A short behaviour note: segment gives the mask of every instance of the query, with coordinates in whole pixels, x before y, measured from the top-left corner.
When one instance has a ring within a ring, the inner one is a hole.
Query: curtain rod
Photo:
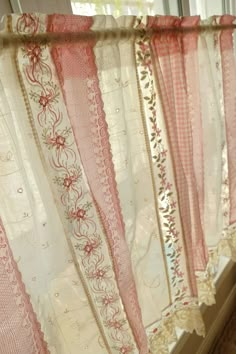
[[[217,31],[228,30],[232,30],[236,29],[236,24],[232,24],[228,25],[206,25],[191,27],[166,27],[150,29],[151,28],[144,29],[122,28],[78,32],[62,33],[58,32],[58,33],[49,32],[45,33],[38,33],[34,35],[26,35],[10,33],[0,33],[0,47],[7,47],[12,45],[17,46],[23,45],[29,43],[47,44],[54,43],[67,43],[83,41],[96,41],[128,39],[133,37],[152,36],[156,34],[182,33],[183,34],[193,32]]]

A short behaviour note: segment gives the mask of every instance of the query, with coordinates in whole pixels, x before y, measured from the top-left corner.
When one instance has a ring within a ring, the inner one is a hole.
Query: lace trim
[[[199,302],[207,305],[211,305],[215,303],[215,298],[216,290],[214,281],[217,268],[218,268],[219,260],[220,256],[224,256],[236,262],[236,225],[231,225],[228,230],[223,233],[223,236],[216,248],[209,251],[209,260],[206,272],[198,275],[197,281],[198,291],[198,296]]]
[[[191,304],[188,308],[185,307],[177,310],[167,319],[162,320],[160,325],[153,329],[153,334],[149,334],[149,346],[151,354],[168,354],[169,352],[168,346],[172,343],[177,341],[176,331],[176,327],[180,328],[187,332],[191,333],[195,330],[198,335],[203,336],[205,335],[205,328],[199,306],[193,307]],[[214,282],[216,270],[218,266],[220,256],[225,256],[236,262],[236,225],[230,227],[228,231],[226,232],[216,248],[210,251],[208,266],[205,273],[198,274],[197,282],[199,303],[203,303],[209,306],[215,304],[215,297],[216,291],[215,282]]]
[[[201,314],[199,306],[189,306],[177,310],[167,319],[162,320],[160,325],[157,330],[157,328],[153,329],[153,335],[149,335],[149,346],[151,354],[168,354],[169,352],[168,346],[173,343],[177,341],[176,327],[180,328],[190,333],[191,333],[195,330],[197,334],[201,336],[205,336],[205,328]]]

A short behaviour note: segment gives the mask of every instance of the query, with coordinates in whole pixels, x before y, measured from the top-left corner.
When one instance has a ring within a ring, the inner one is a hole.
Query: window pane
[[[206,1],[208,0],[190,0],[190,11],[191,15],[200,15],[203,19],[214,15],[222,15],[224,12],[224,7],[223,5],[224,1],[222,0]]]
[[[75,0],[71,0],[72,8],[74,14],[89,15],[101,14],[112,15],[116,17],[123,15],[137,15],[146,14],[150,15],[154,13],[153,9],[154,7],[154,0],[149,0],[145,1],[139,0],[130,0],[124,1],[120,0],[86,0],[81,0],[77,1]]]
[[[112,15],[116,17],[123,15],[163,15],[168,14],[175,15],[179,16],[178,0],[89,0],[71,0],[72,9],[74,14],[88,15],[103,14]]]

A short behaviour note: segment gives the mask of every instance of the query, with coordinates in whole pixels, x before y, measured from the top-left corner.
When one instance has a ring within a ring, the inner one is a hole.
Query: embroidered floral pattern
[[[76,143],[80,152],[81,159],[88,182],[99,212],[111,251],[117,283],[126,314],[139,349],[142,354],[147,352],[147,338],[142,321],[141,314],[134,278],[132,272],[131,259],[125,237],[125,230],[118,192],[116,177],[110,143],[109,131],[104,110],[99,78],[99,68],[96,64],[98,57],[94,55],[94,49],[89,42],[74,44],[68,47],[54,46],[51,52],[67,105],[67,110],[72,124]],[[59,32],[82,31],[90,29],[94,19],[81,17],[78,18],[60,15],[51,15],[48,22],[48,30],[55,33]],[[73,87],[79,84],[81,94],[77,98],[76,94],[71,93],[71,85],[73,81]],[[74,105],[82,107],[75,115]],[[74,69],[68,72],[68,65]],[[77,68],[78,57],[81,65]]]
[[[148,129],[152,152],[153,153],[152,160],[154,165],[157,170],[157,175],[159,182],[158,198],[159,210],[162,222],[162,228],[164,237],[165,249],[168,260],[168,270],[171,276],[171,284],[174,291],[174,302],[183,300],[186,295],[187,288],[184,284],[184,273],[181,269],[180,261],[182,248],[179,242],[179,232],[176,225],[177,201],[174,199],[173,186],[169,180],[166,171],[166,164],[169,157],[169,153],[165,146],[162,136],[163,132],[158,123],[156,105],[156,95],[152,71],[151,56],[149,44],[149,38],[144,35],[136,41],[137,48],[136,51],[136,59],[138,66],[138,72],[140,76],[141,88],[145,103],[148,108]]]
[[[23,80],[31,89],[29,97],[34,112],[38,112],[33,116],[39,137],[50,171],[53,175],[52,182],[59,200],[60,207],[64,215],[64,221],[79,263],[95,303],[99,311],[99,315],[112,350],[118,353],[134,353],[135,345],[120,299],[112,267],[104,237],[102,237],[97,215],[90,194],[86,189],[79,157],[70,125],[59,102],[59,97],[62,101],[59,88],[50,66],[49,60],[50,56],[48,48],[43,46],[26,45],[19,54],[21,56]],[[34,34],[37,30],[39,25],[39,20],[29,15],[34,20],[18,17],[16,28],[21,28],[21,32]]]

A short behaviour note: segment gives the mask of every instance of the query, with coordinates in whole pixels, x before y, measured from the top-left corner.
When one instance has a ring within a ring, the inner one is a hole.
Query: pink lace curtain
[[[0,334],[0,344],[4,354],[49,353],[58,354],[97,353],[144,354],[167,353],[169,344],[176,340],[176,327],[203,335],[204,329],[199,303],[214,304],[214,276],[220,254],[234,258],[236,234],[235,229],[236,182],[235,163],[235,61],[233,30],[229,28],[215,31],[197,31],[198,26],[232,24],[235,20],[232,16],[214,17],[202,22],[199,17],[178,18],[166,16],[141,18],[126,16],[115,19],[111,16],[82,17],[78,16],[24,14],[8,16],[5,21],[4,35],[35,36],[39,34],[68,33],[122,28],[131,29],[165,29],[171,27],[173,31],[157,31],[151,36],[145,31],[131,38],[52,43],[34,42],[2,48],[0,54],[0,199],[1,232],[0,243]]]

